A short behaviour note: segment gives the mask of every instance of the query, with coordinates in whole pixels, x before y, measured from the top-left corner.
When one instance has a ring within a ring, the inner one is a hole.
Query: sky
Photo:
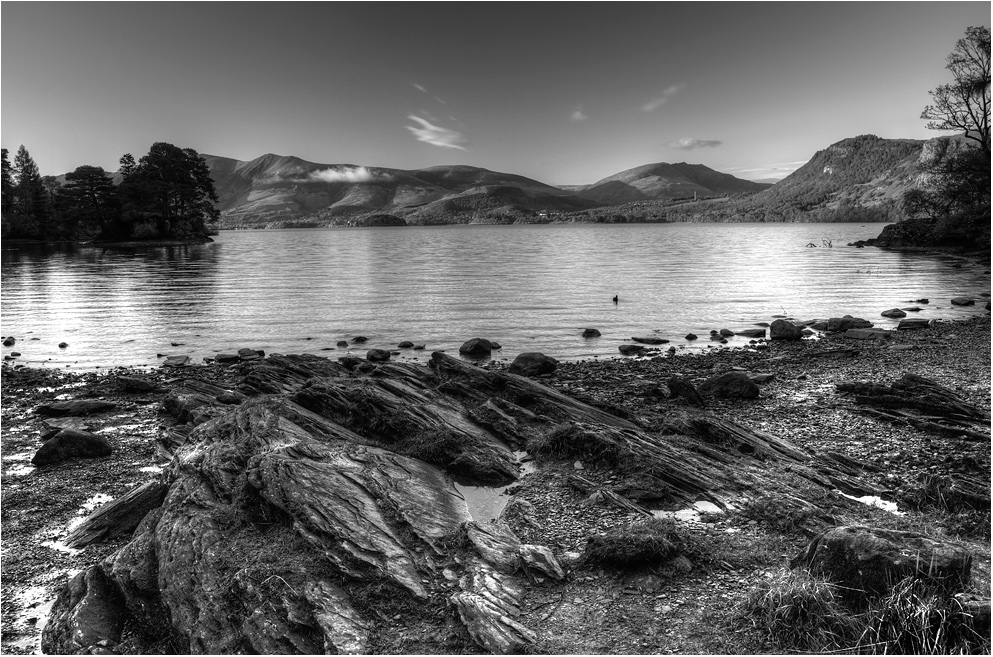
[[[952,81],[944,61],[968,26],[990,25],[990,2],[775,2],[503,3],[181,2],[3,2],[0,6],[0,139],[12,156],[23,143],[44,175],[58,175],[85,164],[116,171],[121,154],[145,155],[154,142],[163,141],[206,154],[249,160],[270,152],[320,163],[411,169],[459,163],[522,175],[550,184],[589,184],[623,170],[654,162],[690,162],[752,180],[780,179],[837,140],[864,134],[921,140],[937,136],[919,117],[934,86]]]

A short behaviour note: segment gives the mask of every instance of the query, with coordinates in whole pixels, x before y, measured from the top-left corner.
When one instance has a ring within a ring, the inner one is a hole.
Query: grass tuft
[[[589,538],[583,557],[583,565],[602,565],[623,568],[633,568],[660,564],[680,554],[683,542],[673,521],[665,519],[650,519],[632,525],[628,528],[609,535],[596,535]]]

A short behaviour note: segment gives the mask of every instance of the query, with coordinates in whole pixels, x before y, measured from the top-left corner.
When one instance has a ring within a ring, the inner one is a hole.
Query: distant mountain
[[[318,164],[290,156],[268,154],[247,162],[204,154],[215,183],[224,228],[275,225],[328,225],[354,223],[356,218],[371,214],[390,214],[404,218],[407,223],[453,223],[511,221],[549,211],[567,211],[594,207],[598,204],[552,186],[520,176],[467,166],[443,166],[414,170],[403,170],[360,166],[349,164]]]
[[[758,192],[766,189],[771,185],[740,179],[728,174],[721,173],[700,164],[689,164],[683,162],[674,164],[662,163],[648,164],[617,173],[587,186],[572,186],[568,188],[581,197],[608,205],[614,205],[638,201],[703,196],[718,196],[729,194]]]

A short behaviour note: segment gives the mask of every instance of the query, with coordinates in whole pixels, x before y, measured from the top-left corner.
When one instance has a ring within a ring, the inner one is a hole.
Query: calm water
[[[403,351],[404,357],[425,359],[437,348],[454,352],[467,338],[486,337],[504,345],[493,357],[511,359],[522,351],[541,351],[562,359],[618,356],[617,347],[633,336],[656,335],[693,348],[707,348],[710,329],[742,329],[783,314],[799,319],[854,314],[888,327],[896,324],[878,313],[926,296],[932,301],[918,317],[960,317],[983,312],[985,296],[974,309],[950,307],[951,296],[979,296],[991,289],[988,270],[952,259],[844,247],[847,242],[877,236],[882,224],[715,224],[470,226],[223,232],[212,245],[131,249],[3,246],[1,332],[18,340],[2,353],[21,352],[18,363],[79,368],[158,364],[157,354],[190,355],[195,360],[247,346],[277,353],[313,353],[335,357],[349,351],[334,344],[364,334],[370,341],[351,352],[363,355],[368,347],[393,348],[404,339],[427,345],[425,352]],[[600,329],[602,338],[583,339],[580,332],[587,327]],[[835,248],[806,248],[806,244],[831,239]],[[688,331],[702,336],[694,345],[682,339]]]

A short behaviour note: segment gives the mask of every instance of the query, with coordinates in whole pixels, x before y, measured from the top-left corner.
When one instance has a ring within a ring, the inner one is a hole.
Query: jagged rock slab
[[[79,416],[100,413],[115,409],[117,405],[111,402],[96,400],[72,400],[40,405],[35,410],[36,414],[53,417],[74,416]]]
[[[168,486],[157,481],[152,481],[139,486],[113,501],[102,506],[91,514],[64,539],[63,543],[68,547],[78,549],[90,544],[134,531],[150,510],[160,507],[168,490]]]

